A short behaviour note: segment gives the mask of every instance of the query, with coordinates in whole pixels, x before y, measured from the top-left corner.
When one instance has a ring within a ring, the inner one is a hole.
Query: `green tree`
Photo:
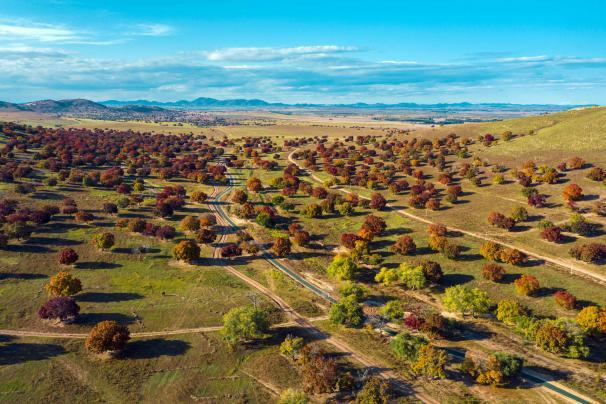
[[[329,276],[338,280],[348,280],[352,279],[355,271],[357,267],[354,261],[350,256],[340,254],[335,256],[330,264],[327,269],[327,273]]]
[[[366,292],[364,288],[356,283],[351,281],[347,281],[342,284],[339,288],[339,292],[342,297],[346,297],[351,295],[355,296],[356,300],[361,301],[364,297]]]
[[[304,341],[303,338],[293,336],[289,334],[281,344],[279,349],[281,354],[288,358],[292,363],[299,358],[300,352],[304,345]]]
[[[398,269],[398,277],[407,288],[410,289],[416,290],[425,288],[428,284],[424,271],[422,266],[416,266],[414,267],[406,263],[401,263]]]
[[[420,347],[428,343],[424,337],[408,334],[410,333],[403,332],[395,336],[390,342],[390,346],[395,357],[408,362],[413,362],[417,360]]]
[[[447,288],[444,295],[443,302],[446,308],[451,311],[460,313],[464,315],[469,314],[474,316],[478,314],[483,314],[488,312],[491,304],[489,299],[487,293],[477,288],[469,288],[462,285],[457,285],[452,287]]]
[[[224,339],[230,346],[234,346],[242,342],[253,339],[263,337],[269,330],[269,321],[266,312],[254,308],[250,306],[233,308],[226,313],[223,317],[223,325],[222,334]]]
[[[362,307],[359,303],[354,295],[350,295],[333,304],[330,309],[329,316],[330,321],[334,324],[340,324],[355,327],[360,325],[363,320],[363,314]]]
[[[389,388],[388,382],[377,377],[370,377],[365,383],[363,387],[356,396],[356,404],[388,404],[390,397],[388,392]]]

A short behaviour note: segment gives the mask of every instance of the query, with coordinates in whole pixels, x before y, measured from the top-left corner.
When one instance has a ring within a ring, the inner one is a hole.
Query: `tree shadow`
[[[44,245],[66,246],[70,246],[82,244],[82,241],[58,238],[35,236],[28,239],[28,243]]]
[[[6,249],[13,252],[22,253],[44,253],[53,252],[53,250],[43,246],[32,245],[26,244],[9,244]]]
[[[65,353],[66,351],[62,346],[54,344],[17,343],[10,343],[6,345],[0,346],[0,366],[24,363],[30,361],[46,360]]]
[[[117,292],[110,292],[106,293],[102,292],[87,292],[74,296],[75,300],[83,302],[101,302],[106,303],[110,302],[127,301],[140,299],[145,297],[137,293]]]
[[[92,261],[90,262],[80,262],[75,265],[75,268],[80,269],[94,270],[99,269],[113,269],[118,268],[123,266],[121,264],[106,262],[96,262]]]
[[[124,354],[131,359],[150,359],[162,356],[177,356],[182,355],[191,348],[191,344],[188,342],[180,340],[168,340],[157,338],[159,339],[143,340],[137,340],[127,344]]]
[[[474,280],[473,276],[465,274],[460,274],[457,273],[453,274],[445,274],[440,282],[441,285],[446,287],[455,285],[464,284],[468,283]]]
[[[47,278],[47,276],[42,274],[26,273],[0,273],[0,280],[6,280],[10,279],[21,280],[27,280],[42,279]]]
[[[102,321],[115,321],[120,324],[127,325],[133,323],[135,319],[131,316],[128,316],[121,313],[85,313],[78,316],[77,323],[83,325],[94,325]]]

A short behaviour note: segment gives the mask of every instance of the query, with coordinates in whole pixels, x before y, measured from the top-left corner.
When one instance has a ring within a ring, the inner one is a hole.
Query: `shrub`
[[[494,282],[498,281],[502,279],[505,273],[505,271],[502,266],[492,263],[486,263],[482,269],[482,274],[485,279]]]
[[[299,358],[300,352],[304,345],[304,340],[300,337],[293,337],[292,335],[288,334],[285,339],[280,345],[279,349],[280,353],[292,362]]]
[[[515,289],[518,294],[526,296],[534,294],[540,287],[538,280],[532,275],[524,274],[514,281]]]
[[[89,222],[93,220],[94,220],[94,216],[91,213],[83,211],[79,211],[75,213],[75,220],[79,222]]]
[[[78,253],[77,255],[76,251],[71,248],[64,248],[59,252],[58,257],[58,262],[62,265],[71,265],[75,263],[79,258]]]
[[[291,251],[291,243],[289,239],[287,238],[276,238],[272,246],[272,250],[277,257],[281,257],[281,258],[285,257],[289,255]]]
[[[359,326],[363,320],[363,316],[362,307],[354,295],[350,295],[343,298],[339,301],[331,306],[329,313],[329,320],[334,324],[340,324],[353,327]]]
[[[182,240],[174,247],[173,252],[173,256],[175,259],[187,262],[191,262],[200,258],[200,248],[194,241],[190,240]]]
[[[64,296],[58,296],[50,299],[39,309],[38,314],[41,319],[58,319],[62,321],[73,320],[79,313],[80,307],[72,298]]]
[[[278,401],[278,404],[305,404],[309,403],[309,398],[304,392],[289,388],[282,392]]]
[[[109,232],[105,232],[92,237],[91,243],[98,248],[102,250],[106,250],[111,248],[115,243],[115,235]]]
[[[558,291],[554,294],[554,296],[555,300],[558,305],[566,309],[571,310],[576,306],[576,297],[569,292],[562,290]]]
[[[112,203],[104,203],[103,205],[103,209],[104,213],[109,214],[114,214],[118,213],[118,208],[116,204]]]
[[[391,248],[392,251],[401,255],[415,254],[416,250],[416,245],[413,239],[409,236],[400,236],[395,243]]]
[[[195,233],[195,239],[197,243],[204,244],[209,244],[213,243],[216,239],[217,238],[217,234],[211,229],[207,228],[202,228]]]
[[[87,338],[85,344],[86,348],[90,351],[97,354],[110,351],[119,351],[123,349],[130,338],[130,334],[128,328],[119,324],[114,321],[102,321],[94,326]]]
[[[56,275],[51,277],[49,283],[44,286],[48,294],[52,296],[69,296],[74,295],[81,291],[82,289],[81,281],[77,278],[73,277],[70,273],[63,271],[59,271]]]

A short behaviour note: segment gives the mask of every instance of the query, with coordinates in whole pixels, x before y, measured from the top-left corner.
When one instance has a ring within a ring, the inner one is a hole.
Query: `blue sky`
[[[233,98],[260,98],[270,101],[293,102],[491,102],[579,104],[588,103],[606,104],[606,1],[510,0],[506,2],[478,1],[285,1],[238,1],[234,0],[186,1],[1,0],[0,5],[0,99],[20,102],[43,98],[136,99],[144,98],[165,101],[200,97]]]

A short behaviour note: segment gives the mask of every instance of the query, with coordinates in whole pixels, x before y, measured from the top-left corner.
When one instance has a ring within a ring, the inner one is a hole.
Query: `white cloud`
[[[226,48],[202,53],[209,61],[272,61],[285,59],[291,57],[317,55],[325,55],[360,51],[357,47],[329,45],[320,45],[318,46],[278,47],[257,47],[235,48]]]
[[[2,23],[0,26],[0,39],[17,40],[32,40],[42,42],[63,42],[76,40],[80,38],[74,31],[61,26],[29,23],[19,25]]]
[[[137,27],[139,30],[131,34],[133,35],[142,36],[165,36],[170,34],[175,30],[171,26],[163,24],[138,24]]]

